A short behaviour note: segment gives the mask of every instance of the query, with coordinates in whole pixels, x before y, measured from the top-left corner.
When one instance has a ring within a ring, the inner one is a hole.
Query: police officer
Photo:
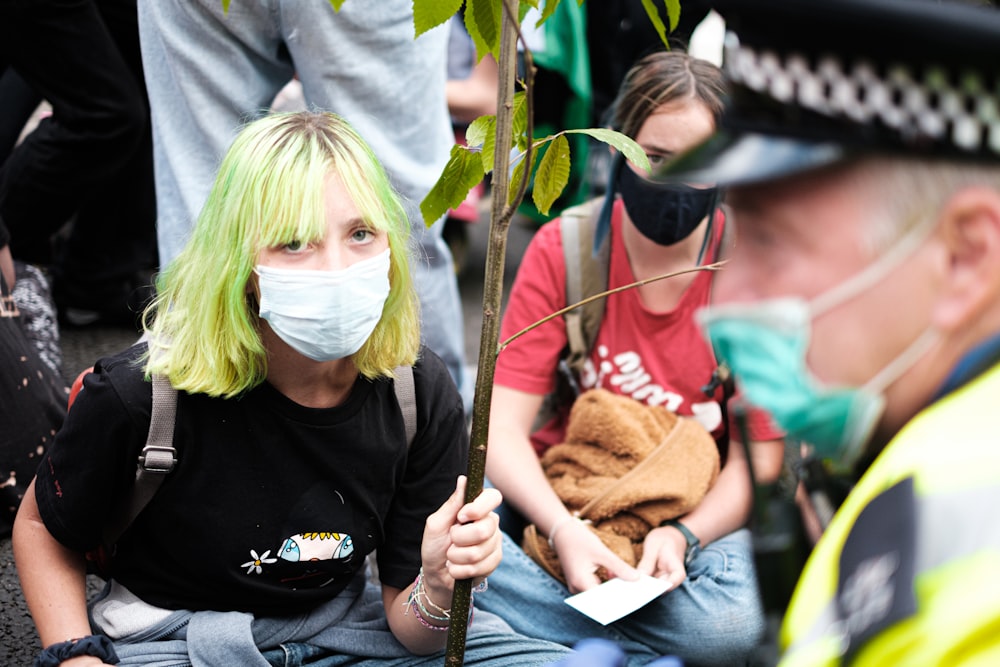
[[[967,3],[920,0],[718,0],[713,4],[728,24],[723,65],[734,93],[718,134],[673,163],[663,178],[725,184],[735,238],[728,264],[717,279],[713,305],[699,314],[704,330],[733,371],[748,400],[769,411],[790,435],[811,444],[820,455],[862,475],[810,556],[785,617],[781,638],[785,665],[1000,664],[1000,441],[997,417],[1000,411],[1000,11]]]

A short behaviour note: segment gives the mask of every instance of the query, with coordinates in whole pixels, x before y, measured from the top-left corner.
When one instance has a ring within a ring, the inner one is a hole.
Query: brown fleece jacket
[[[678,416],[662,406],[648,406],[631,398],[599,388],[583,393],[574,403],[570,415],[565,442],[552,447],[542,456],[541,463],[553,488],[569,510],[592,523],[591,528],[615,554],[634,566],[641,559],[643,541],[649,531],[665,520],[686,514],[698,505],[718,476],[720,465],[718,450],[713,437],[694,419]],[[558,558],[533,525],[525,528],[524,550],[556,578],[564,580]]]

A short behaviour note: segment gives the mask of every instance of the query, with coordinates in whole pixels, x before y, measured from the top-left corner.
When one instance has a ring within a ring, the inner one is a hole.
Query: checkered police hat
[[[768,180],[837,162],[858,154],[875,152],[1000,162],[1000,9],[946,0],[715,0],[712,5],[726,21],[723,67],[730,86],[730,99],[718,132],[705,143],[673,161],[661,175],[664,179],[731,184]]]

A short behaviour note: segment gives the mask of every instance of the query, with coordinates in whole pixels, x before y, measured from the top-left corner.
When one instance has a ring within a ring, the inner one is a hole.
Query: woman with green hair
[[[473,579],[481,590],[501,558],[497,491],[488,489],[470,504],[463,501],[468,443],[462,401],[441,359],[419,343],[417,303],[408,267],[408,223],[397,196],[371,150],[345,121],[332,113],[306,112],[268,116],[245,127],[226,155],[191,240],[158,279],[158,298],[146,314],[145,342],[98,363],[41,465],[14,527],[15,556],[24,591],[44,648],[38,664],[119,664],[266,665],[405,665],[439,663],[451,617],[447,608],[456,579]],[[178,393],[174,437],[178,461],[153,497],[117,541],[109,581],[98,598],[85,605],[85,553],[101,544],[108,524],[135,484],[135,463],[150,428],[153,376],[165,377]],[[479,612],[469,630],[466,656],[478,664],[547,664],[567,652],[557,645],[518,636],[496,616]],[[394,385],[396,369],[412,367],[417,425],[411,440]],[[377,583],[365,564],[370,553],[377,562]]]

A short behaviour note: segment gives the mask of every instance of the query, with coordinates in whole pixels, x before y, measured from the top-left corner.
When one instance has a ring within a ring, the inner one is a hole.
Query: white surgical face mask
[[[260,301],[259,314],[283,341],[303,355],[317,361],[326,361],[347,357],[357,352],[373,332],[381,317],[383,307],[390,290],[389,279],[390,255],[388,249],[378,255],[358,262],[343,270],[325,271],[278,268],[258,265],[255,270],[259,278]]]

